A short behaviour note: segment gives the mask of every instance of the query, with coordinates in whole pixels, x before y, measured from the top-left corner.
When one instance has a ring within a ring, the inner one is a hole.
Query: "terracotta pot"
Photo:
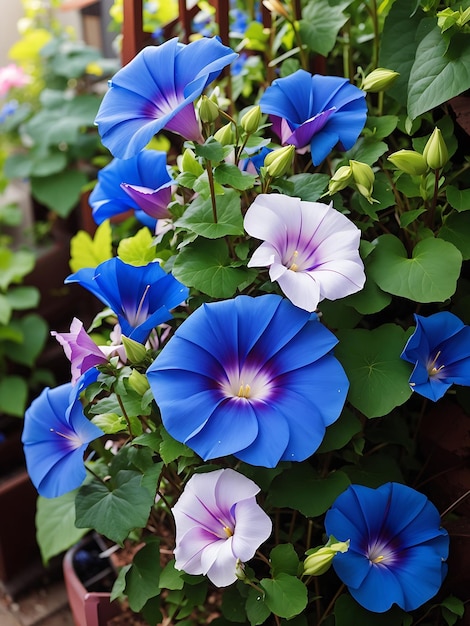
[[[116,576],[108,558],[102,558],[100,564],[95,558],[89,557],[93,564],[87,562],[87,553],[96,556],[101,552],[101,548],[92,537],[87,537],[67,551],[63,560],[63,572],[69,603],[76,626],[106,626],[109,620],[121,612],[121,607],[118,601],[110,602],[110,591],[99,591],[108,588]],[[80,555],[85,555],[85,561],[81,563],[83,571],[79,573]],[[86,574],[87,566],[91,569]]]

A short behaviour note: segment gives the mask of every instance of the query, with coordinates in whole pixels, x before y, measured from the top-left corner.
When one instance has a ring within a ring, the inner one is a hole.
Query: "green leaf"
[[[301,613],[307,605],[307,589],[303,582],[297,578],[281,572],[275,579],[261,579],[260,584],[265,592],[265,596],[264,600],[268,608],[276,615],[289,619]]]
[[[221,610],[224,617],[231,622],[246,624],[246,617],[244,605],[244,599],[242,594],[248,593],[243,585],[238,584],[224,589],[222,596],[222,601]]]
[[[161,442],[159,451],[163,461],[166,465],[183,456],[186,457],[190,457],[194,456],[194,452],[186,445],[177,441],[162,427],[161,430]]]
[[[309,173],[291,175],[287,180],[294,185],[292,197],[299,197],[301,200],[306,201],[314,202],[319,200],[321,196],[328,186],[329,176],[325,174],[317,173],[313,174]]]
[[[206,159],[215,163],[221,162],[224,158],[224,149],[222,145],[211,137],[209,137],[204,145],[196,144],[194,150],[196,156],[202,157]]]
[[[446,196],[447,200],[452,207],[456,210],[460,212],[470,210],[470,189],[461,190],[454,186],[451,185],[446,188]]]
[[[448,626],[453,626],[457,622],[459,618],[463,617],[465,610],[464,604],[461,600],[454,596],[449,596],[443,600],[441,604],[441,608],[442,614]]]
[[[35,364],[36,360],[43,349],[47,340],[49,329],[48,325],[44,319],[37,314],[31,313],[11,322],[11,325],[19,330],[23,336],[23,340],[21,344],[13,343],[9,349],[9,356],[12,361],[31,367]]]
[[[141,228],[134,236],[126,238],[120,240],[117,251],[119,256],[125,263],[137,266],[146,265],[154,260],[155,256],[155,246],[151,232],[148,228]]]
[[[430,237],[419,242],[414,248],[411,259],[408,258],[405,248],[399,239],[392,235],[383,235],[378,238],[369,269],[370,276],[383,291],[418,302],[443,302],[454,294],[456,287],[456,282],[460,274],[462,256],[455,246],[443,240]]]
[[[53,498],[46,498],[39,496],[37,502],[36,522],[37,538],[43,562],[46,565],[51,558],[67,550],[76,543],[90,530],[86,528],[77,528],[75,525],[75,498],[78,490],[73,490],[59,497]]]
[[[25,380],[19,376],[13,375],[3,377],[0,381],[0,413],[3,413],[17,417],[23,417],[25,412],[28,395],[28,387]]]
[[[67,217],[73,208],[78,204],[82,190],[88,181],[86,174],[80,171],[71,169],[67,169],[52,176],[31,178],[31,188],[33,196],[44,205],[62,217]]]
[[[436,107],[470,88],[470,40],[467,34],[456,34],[452,37],[449,47],[438,26],[436,25],[433,30],[426,35],[419,44],[416,52],[416,56],[410,74],[407,106],[409,117],[413,120],[423,113]]]
[[[335,45],[337,36],[340,30],[348,20],[348,16],[344,14],[343,9],[347,7],[351,4],[352,0],[343,2],[332,7],[328,0],[315,0],[315,2],[310,2],[305,5],[302,12],[302,18],[299,23],[300,36],[302,41],[307,45],[310,51],[326,56],[331,52]]]
[[[17,283],[21,281],[21,279],[33,270],[35,262],[35,257],[33,253],[26,251],[14,251],[5,248],[0,250],[0,289],[5,291],[11,283]]]
[[[336,347],[335,354],[342,364],[350,382],[348,398],[352,405],[369,418],[382,416],[390,412],[393,408],[402,404],[411,396],[411,391],[408,381],[411,372],[409,364],[401,359],[400,355],[406,343],[407,336],[404,330],[396,324],[385,324],[373,330],[358,329],[342,330],[338,332],[339,343]]]
[[[299,511],[307,517],[316,517],[322,514],[331,506],[334,501],[350,484],[349,479],[342,471],[331,472],[327,477],[322,477],[306,462],[296,464],[296,465],[274,478],[267,496],[267,501],[271,506],[292,508]]]
[[[30,172],[30,176],[39,177],[49,177],[52,175],[62,171],[67,167],[67,157],[65,153],[57,151],[51,151],[45,154],[42,151],[38,153],[32,150],[31,154],[33,161]]]
[[[371,116],[367,116],[365,131],[377,140],[383,139],[389,136],[395,129],[398,123],[398,117],[394,115],[385,115],[381,117]]]
[[[175,570],[175,559],[171,559],[166,565],[160,574],[159,583],[159,587],[162,589],[174,590],[178,590],[183,589],[184,581],[182,577],[184,573],[182,570]]]
[[[407,101],[409,76],[414,60],[419,39],[417,37],[418,28],[423,20],[424,13],[420,8],[414,12],[409,0],[395,0],[384,22],[380,45],[379,66],[399,72],[399,74],[392,87],[386,92],[401,104]],[[431,29],[435,23],[435,18],[430,18],[429,23]]]
[[[450,215],[446,220],[439,232],[438,237],[453,244],[461,253],[463,260],[467,260],[470,259],[470,213],[467,212],[463,213],[455,213]]]
[[[405,212],[400,215],[400,224],[401,228],[406,228],[413,222],[422,214],[426,212],[426,208],[415,209],[409,210]]]
[[[361,432],[362,428],[361,422],[352,411],[345,408],[337,421],[327,427],[325,436],[317,452],[318,453],[325,453],[334,450],[338,450],[345,446],[355,435]]]
[[[376,488],[387,482],[396,482],[401,483],[405,482],[400,468],[395,458],[385,453],[382,449],[381,452],[370,456],[361,457],[355,464],[343,466],[343,470],[347,475],[352,484],[360,484],[372,488]]]
[[[7,292],[6,297],[12,309],[19,310],[24,310],[37,307],[40,299],[40,292],[36,287],[30,286],[22,286],[20,287],[12,288]]]
[[[7,325],[11,318],[12,310],[11,304],[6,296],[0,294],[0,324]]]
[[[226,189],[224,195],[216,196],[216,201],[217,223],[215,223],[214,218],[211,198],[205,198],[199,195],[191,204],[180,219],[175,222],[176,226],[189,230],[201,236],[211,239],[221,238],[227,235],[239,235],[244,233],[239,193],[232,189]]]
[[[120,470],[111,485],[109,481],[105,484],[95,481],[81,487],[76,497],[76,525],[80,528],[93,528],[98,532],[121,545],[132,529],[145,527],[155,496],[141,486],[142,474],[129,470]]]
[[[294,576],[298,575],[299,563],[299,558],[292,544],[288,543],[289,544],[279,544],[272,549],[269,556],[271,564],[272,575],[275,579],[281,572]]]
[[[237,166],[225,163],[221,163],[215,170],[214,175],[216,181],[222,185],[229,185],[238,190],[245,190],[253,187],[256,179],[256,177],[240,170]]]
[[[149,599],[159,595],[160,587],[155,583],[159,578],[161,570],[160,559],[159,539],[151,536],[151,540],[134,555],[132,565],[126,573],[125,579],[126,581],[125,592],[128,598],[130,608],[135,612],[139,612],[144,606]]]
[[[344,303],[352,306],[360,313],[364,315],[376,313],[382,310],[391,303],[392,297],[380,289],[375,282],[370,276],[367,276],[365,284],[362,290],[344,299]],[[366,261],[366,270],[368,265],[367,260]]]
[[[198,238],[194,243],[183,248],[176,258],[173,268],[173,275],[184,284],[189,287],[193,287],[212,297],[223,298],[229,298],[233,296],[238,286],[252,277],[256,276],[256,272],[242,268],[232,267],[225,242],[221,240],[210,241]]]
[[[71,255],[70,266],[72,271],[75,272],[83,268],[96,266],[112,257],[112,235],[110,222],[107,220],[98,226],[93,238],[85,231],[80,231],[71,239]]]
[[[253,588],[249,588],[248,595],[245,606],[246,614],[251,626],[258,626],[264,623],[271,613],[270,609],[267,606],[264,601],[263,596],[260,592]]]
[[[389,149],[386,143],[381,141],[377,141],[373,138],[367,137],[361,137],[356,143],[352,149],[345,153],[344,158],[345,162],[351,160],[355,160],[371,166],[375,164],[378,159]]]

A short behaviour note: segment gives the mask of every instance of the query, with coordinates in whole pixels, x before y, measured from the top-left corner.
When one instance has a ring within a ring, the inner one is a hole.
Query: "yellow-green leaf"
[[[155,259],[155,249],[152,236],[148,228],[143,227],[134,236],[127,238],[121,240],[118,247],[118,256],[126,263],[137,266],[146,265]]]
[[[87,232],[83,231],[79,231],[71,240],[71,255],[70,266],[72,271],[75,272],[82,268],[89,267],[95,267],[108,259],[112,258],[112,240],[110,223],[107,219],[97,229],[93,240]]]

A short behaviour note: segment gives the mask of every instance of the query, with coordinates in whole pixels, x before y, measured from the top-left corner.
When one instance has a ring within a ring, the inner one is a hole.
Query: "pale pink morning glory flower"
[[[256,502],[255,496],[261,490],[253,481],[231,469],[222,469],[211,472],[193,475],[186,485],[182,494],[172,510],[176,526],[175,568],[190,574],[204,574],[218,587],[224,587],[231,584],[237,580],[237,569],[244,563],[253,557],[258,547],[271,535],[272,523],[269,517]]]
[[[23,69],[15,64],[12,63],[0,68],[0,97],[5,96],[13,87],[23,87],[31,81],[30,77],[24,73]]]
[[[254,252],[248,264],[249,267],[269,267],[270,280],[277,281],[285,296],[296,306],[313,313],[322,299],[337,300],[361,290],[365,282],[364,266],[359,254],[360,230],[345,216],[329,205],[318,202],[309,202],[281,194],[260,194],[245,214],[244,225],[247,234],[264,241]]]
[[[118,355],[124,363],[126,359],[124,347],[121,342],[120,328],[115,329],[111,335],[112,342],[116,339],[116,345],[110,346],[97,346],[84,329],[83,324],[79,319],[73,318],[69,333],[60,333],[52,330],[51,335],[55,337],[62,347],[66,356],[71,362],[72,383],[75,384],[81,376],[84,373],[96,365],[107,363],[109,356]]]

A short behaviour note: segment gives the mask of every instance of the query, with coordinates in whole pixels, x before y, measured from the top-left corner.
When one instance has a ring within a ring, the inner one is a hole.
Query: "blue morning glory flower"
[[[203,142],[193,103],[202,93],[206,86],[216,79],[224,67],[230,64],[238,55],[215,38],[202,38],[186,45],[174,38],[158,46],[147,46],[127,65],[119,70],[110,82],[110,88],[103,98],[96,120],[103,144],[110,150],[113,156],[124,159],[130,158],[145,148],[154,135],[165,128],[181,135],[186,139]]]
[[[232,454],[251,465],[274,467],[281,460],[302,461],[311,455],[321,443],[327,426],[337,419],[343,407],[349,383],[342,367],[331,352],[338,339],[319,322],[317,316],[296,307],[278,295],[270,294],[257,297],[239,296],[234,299],[202,305],[184,321],[147,371],[148,380],[161,413],[164,426],[174,438],[186,444],[206,460]]]
[[[319,165],[337,145],[341,150],[348,150],[353,147],[366,122],[367,110],[365,99],[365,92],[351,84],[347,79],[333,76],[312,75],[304,70],[299,70],[286,77],[276,79],[260,98],[261,111],[270,115],[274,131],[284,144],[294,145],[298,151],[305,151],[310,147],[313,165]]]
[[[166,153],[153,150],[145,150],[126,160],[114,159],[98,173],[98,181],[90,195],[89,202],[93,210],[93,217],[96,223],[100,224],[107,219],[119,214],[133,210],[137,218],[144,223],[148,223],[149,215],[154,225],[156,220],[170,217],[167,207],[171,199],[171,185],[173,181],[168,171],[166,157]]]
[[[28,473],[39,494],[48,498],[58,497],[80,486],[85,478],[86,472],[83,460],[84,453],[89,443],[101,436],[103,432],[85,417],[79,397],[81,385],[74,387],[70,382],[52,389],[47,388],[32,402],[25,414],[22,439]]]
[[[95,268],[83,268],[66,278],[65,283],[80,283],[117,314],[122,334],[138,342],[144,343],[154,328],[172,317],[170,310],[183,303],[189,294],[189,290],[171,275],[166,273],[156,261],[143,266],[135,266],[124,263],[119,257],[115,257],[102,263]]]
[[[440,527],[440,516],[434,505],[422,494],[407,486],[397,483],[387,483],[375,489],[353,484],[338,497],[325,517],[325,527],[327,534],[341,541],[350,540],[349,551],[335,555],[333,562],[334,569],[355,600],[369,611],[380,613],[387,611],[395,603],[405,611],[412,611],[431,599],[439,590],[447,571],[446,559],[448,555],[449,539],[447,531]]]
[[[444,311],[425,317],[415,314],[416,328],[413,334],[409,339],[401,355],[403,359],[415,365],[409,380],[410,386],[414,391],[431,400],[436,401],[442,397],[453,383],[466,386],[470,386],[470,327],[466,325],[456,316],[450,312]]]

